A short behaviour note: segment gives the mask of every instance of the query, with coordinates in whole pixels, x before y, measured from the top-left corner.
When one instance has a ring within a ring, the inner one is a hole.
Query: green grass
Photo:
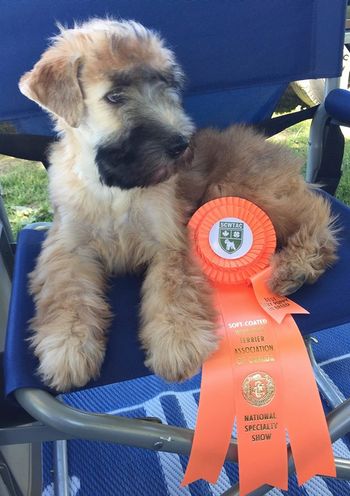
[[[297,124],[274,136],[271,140],[289,147],[291,149],[305,161],[306,161],[307,148],[307,144],[309,131],[309,122],[302,122]]]
[[[43,166],[39,163],[22,161],[6,157],[0,155],[0,185],[2,189],[6,208],[8,213],[11,225],[15,234],[26,224],[35,222],[52,220],[52,212],[48,201],[47,184],[47,174]],[[306,157],[309,123],[303,122],[292,127],[272,139],[289,147],[305,161]],[[346,139],[343,167],[343,176],[336,195],[341,200],[350,205],[350,139]]]
[[[11,225],[15,235],[25,225],[29,223],[52,220],[52,213],[48,198],[48,180],[46,171],[43,166],[39,163],[19,160],[6,157],[0,155],[0,184],[6,209],[8,214]]]
[[[290,148],[306,162],[307,146],[310,123],[306,121],[298,124],[284,131],[271,139],[277,142],[281,143]],[[345,138],[345,145],[343,161],[343,171],[341,180],[335,196],[348,205],[350,205],[350,138]]]

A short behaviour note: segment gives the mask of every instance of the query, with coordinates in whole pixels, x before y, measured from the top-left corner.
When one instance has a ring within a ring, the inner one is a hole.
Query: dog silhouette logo
[[[244,230],[244,226],[243,222],[234,222],[220,221],[218,236],[219,234],[219,242],[220,246],[226,253],[231,254],[236,252],[242,246],[243,240]]]

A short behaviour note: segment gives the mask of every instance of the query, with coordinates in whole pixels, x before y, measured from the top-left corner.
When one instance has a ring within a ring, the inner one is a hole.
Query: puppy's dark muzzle
[[[152,123],[148,125],[138,126],[132,130],[126,140],[99,146],[96,152],[96,162],[99,172],[101,182],[109,186],[117,186],[123,189],[130,189],[134,187],[144,187],[154,185],[169,179],[181,166],[189,146],[189,138],[180,133],[172,133]]]

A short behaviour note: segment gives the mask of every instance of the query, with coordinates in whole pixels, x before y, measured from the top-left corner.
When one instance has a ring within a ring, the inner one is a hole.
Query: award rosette
[[[190,457],[182,485],[186,485],[198,479],[204,479],[212,483],[216,482],[225,460],[235,421],[237,426],[240,494],[245,495],[265,484],[288,490],[287,433],[290,442],[299,484],[302,484],[315,475],[335,476],[335,467],[331,443],[326,421],[309,358],[301,335],[291,313],[309,313],[291,300],[272,293],[267,284],[271,271],[269,261],[276,248],[276,238],[273,226],[267,215],[253,203],[237,197],[225,197],[205,203],[192,217],[189,226],[193,249],[214,289],[215,303],[219,313],[218,332],[221,338],[219,349],[204,363],[198,414]]]

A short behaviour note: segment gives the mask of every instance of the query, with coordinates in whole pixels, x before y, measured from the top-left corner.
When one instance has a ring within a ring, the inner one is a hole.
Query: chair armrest
[[[75,438],[111,442],[123,445],[181,454],[189,455],[192,445],[194,430],[160,424],[147,420],[136,419],[106,414],[96,414],[73,408],[63,403],[46,391],[33,388],[20,388],[14,393],[17,400],[26,411],[45,425]],[[237,461],[238,456],[236,439],[232,439],[227,454],[227,460]]]
[[[343,89],[334,89],[326,97],[324,105],[327,112],[332,118],[345,125],[350,126],[350,91]]]
[[[45,391],[29,388],[22,388],[15,392],[16,399],[26,410],[44,424],[69,436],[75,438],[102,441],[166,452],[189,455],[192,445],[194,430],[158,424],[148,421],[103,414],[96,414],[73,408],[62,403]],[[327,415],[327,420],[330,436],[333,442],[347,434],[350,429],[350,398]],[[349,468],[347,460],[335,459],[338,477],[343,475],[345,479],[349,479]],[[236,439],[232,439],[226,456],[226,460],[237,462],[238,449]],[[289,474],[294,473],[295,468],[290,447],[288,447],[288,468]],[[265,485],[253,492],[255,496],[262,496],[272,487]],[[238,495],[238,484],[224,495]]]
[[[151,421],[124,417],[108,414],[92,413],[68,406],[46,391],[34,388],[20,388],[14,392],[17,401],[30,415],[44,424],[75,438],[118,443],[118,444],[174,453],[189,455],[192,445],[194,430],[161,424]],[[350,432],[350,398],[329,413],[327,417],[327,421],[331,439],[334,442]],[[238,453],[236,439],[231,439],[226,460],[237,461]]]

